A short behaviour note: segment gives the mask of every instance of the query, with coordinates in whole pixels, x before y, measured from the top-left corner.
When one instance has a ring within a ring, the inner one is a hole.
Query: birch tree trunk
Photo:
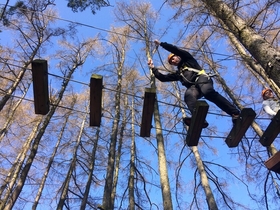
[[[144,42],[146,57],[148,59],[152,57],[151,43],[150,42],[152,35],[153,24],[156,20],[157,16],[155,12],[151,10],[151,4],[143,2],[138,2],[134,1],[129,4],[124,2],[118,4],[118,19],[128,25],[134,35],[140,38],[138,39],[144,40]],[[167,163],[164,145],[164,140],[162,132],[162,126],[160,120],[160,116],[157,99],[154,106],[154,118],[156,134],[157,144],[158,163],[158,167],[160,175],[160,180],[162,195],[163,205],[165,210],[172,210],[173,208],[169,181],[168,174]],[[150,69],[150,83],[152,88],[156,88],[154,75]]]
[[[280,52],[269,43],[260,35],[249,26],[248,26],[246,22],[235,13],[224,1],[218,0],[201,0],[207,7],[215,17],[224,23],[227,27],[243,45],[248,51],[258,62],[262,66],[269,78],[273,80],[278,87],[280,87],[280,79],[279,75],[280,65]]]
[[[0,205],[0,209],[3,209],[8,201],[9,198],[12,193],[16,183],[17,179],[20,175],[20,171],[22,168],[25,160],[27,156],[28,151],[31,145],[33,140],[36,135],[36,131],[40,129],[41,122],[39,119],[35,125],[34,125],[33,129],[25,143],[22,149],[15,160],[15,161],[10,170],[4,181],[4,184],[1,186],[0,191],[1,202]],[[3,196],[4,193],[4,198]]]
[[[89,168],[88,177],[86,185],[85,190],[82,201],[80,210],[85,210],[86,208],[87,198],[88,200],[91,185],[92,181],[92,176],[94,171],[95,165],[96,154],[97,150],[99,137],[100,131],[99,127],[96,132],[96,137],[94,141],[92,150],[90,163]]]
[[[211,189],[209,184],[207,175],[203,165],[203,163],[198,152],[198,151],[197,147],[192,147],[192,150],[196,160],[197,165],[201,180],[201,183],[205,193],[208,206],[208,209],[211,210],[218,210],[218,208],[214,198],[214,196]]]
[[[5,134],[8,130],[13,121],[15,113],[16,113],[18,107],[19,107],[23,100],[26,95],[30,85],[31,85],[31,81],[30,80],[29,84],[25,85],[28,87],[24,88],[23,93],[21,97],[11,109],[7,114],[7,120],[6,118],[5,123],[0,131],[0,143],[3,138]]]
[[[82,137],[83,131],[85,128],[85,124],[87,116],[86,114],[85,114],[81,124],[80,131],[77,137],[77,141],[74,149],[71,163],[68,171],[64,182],[62,185],[62,192],[60,196],[59,202],[57,208],[57,210],[62,210],[64,205],[65,205],[65,201],[67,197],[68,193],[68,188],[71,180],[71,176],[74,170],[75,170],[77,158],[77,153]],[[87,113],[89,109],[87,107]]]
[[[164,210],[172,210],[173,208],[172,200],[171,195],[171,191],[169,182],[168,171],[167,162],[164,144],[164,140],[162,130],[161,120],[160,115],[157,97],[156,98],[154,106],[154,117],[156,136],[157,142],[158,156],[158,160],[160,176],[161,189],[163,201]],[[146,36],[145,38],[146,42],[145,41],[146,47],[146,54],[148,59],[152,58],[149,41],[150,37]],[[156,84],[154,76],[150,68],[151,80],[150,78],[151,84],[151,88],[156,88]],[[148,27],[147,23],[143,26],[147,27],[143,29],[146,33],[144,34],[148,34],[148,30],[147,32]]]
[[[157,144],[158,152],[158,160],[160,176],[161,189],[163,201],[164,210],[172,210],[173,208],[172,202],[171,193],[168,175],[168,171],[166,157],[165,151],[164,142],[162,131],[162,127],[160,119],[160,116],[157,99],[154,106],[154,117],[156,133]]]
[[[116,195],[117,186],[119,175],[119,170],[121,162],[122,149],[123,145],[124,137],[125,128],[127,123],[127,119],[126,114],[123,114],[123,117],[120,130],[120,135],[117,152],[116,159],[115,170],[114,174],[113,187],[112,195],[111,197],[112,201],[111,201],[113,205],[111,206],[114,206],[114,203]],[[126,113],[128,107],[127,96],[124,96],[124,113]]]
[[[64,121],[63,126],[58,137],[58,139],[51,156],[49,160],[48,164],[42,178],[37,194],[35,198],[35,200],[32,206],[32,210],[36,210],[37,207],[41,196],[44,188],[45,187],[45,183],[46,181],[52,165],[56,154],[60,143],[67,125],[68,120],[72,112],[73,111],[69,111],[65,116],[65,120]],[[70,107],[70,110],[72,110],[75,104],[76,103],[72,103]]]
[[[227,26],[220,21],[222,26],[223,26],[225,32],[229,38],[232,44],[236,50],[243,59],[245,64],[250,72],[264,85],[265,87],[268,83],[272,89],[277,95],[280,99],[280,90],[278,86],[268,77],[264,69],[257,63],[252,59],[250,55],[247,54],[245,49],[244,48],[235,36],[228,30],[227,31]],[[213,64],[210,60],[206,58],[206,59],[216,74],[218,78],[218,81],[222,84],[223,88],[229,96],[234,103],[240,110],[244,108],[241,104],[237,99],[237,98],[226,84],[225,80],[220,76],[216,68],[215,69],[215,65],[211,65],[211,63]],[[252,127],[258,135],[260,138],[263,134],[263,132],[260,126],[255,122],[252,122]],[[272,156],[273,155],[277,153],[276,147],[272,143],[271,145],[267,147]],[[266,85],[259,77],[260,75],[262,78],[266,83]]]
[[[116,51],[118,56],[117,57],[117,83],[114,104],[115,111],[113,124],[112,129],[112,133],[110,137],[110,144],[109,149],[107,169],[103,197],[102,208],[108,210],[106,209],[110,210],[114,209],[113,199],[113,187],[114,173],[116,154],[117,139],[120,117],[121,96],[122,84],[122,78],[124,63],[125,59],[126,47],[127,42],[126,37],[122,37],[125,39],[120,41],[117,37],[112,37],[112,40],[118,44],[114,45]],[[121,30],[125,33],[127,33],[126,29]]]
[[[128,185],[129,189],[129,205],[128,209],[130,210],[134,210],[135,208],[135,204],[134,189],[134,185],[135,167],[135,136],[136,135],[132,135],[130,153],[130,169]],[[131,111],[132,115],[131,132],[133,134],[135,133],[135,125],[134,127],[135,120],[134,101],[135,100],[132,100]]]
[[[278,97],[279,99],[280,97],[280,88],[274,82],[274,81],[269,78],[265,71],[260,64],[253,59],[250,54],[247,53],[243,46],[233,33],[231,33],[227,26],[220,20],[219,21],[222,26],[224,30],[224,33],[227,35],[235,49],[239,54],[242,58],[249,71],[257,78],[260,76],[265,82],[265,83],[259,79],[259,80],[263,85],[264,87],[268,84]]]

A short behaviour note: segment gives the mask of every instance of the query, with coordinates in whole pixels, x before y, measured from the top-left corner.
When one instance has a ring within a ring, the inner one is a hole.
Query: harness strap
[[[196,83],[199,78],[200,75],[204,75],[208,77],[208,79],[211,77],[217,76],[216,75],[215,73],[213,74],[206,73],[204,69],[200,70],[185,66],[185,67],[180,70],[180,74],[184,80],[190,83],[194,83],[193,82],[187,80],[183,74],[184,71],[191,71],[197,73],[197,79],[196,77],[194,84],[195,82]]]
[[[192,71],[198,74],[199,75],[206,74],[205,70],[204,69],[200,70],[185,66],[185,67],[181,69],[182,73],[184,71]]]
[[[181,69],[181,73],[185,71],[191,71],[195,72],[199,75],[207,75],[209,77],[213,77],[217,75],[216,73],[211,73],[213,74],[207,73],[206,73],[204,69],[200,70],[185,66],[185,67]]]

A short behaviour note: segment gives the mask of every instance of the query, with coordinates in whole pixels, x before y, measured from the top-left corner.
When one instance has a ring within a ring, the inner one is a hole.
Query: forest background
[[[31,0],[18,2],[9,0],[1,4],[0,47],[1,85],[0,116],[0,209],[169,209],[279,209],[280,203],[279,175],[267,169],[263,163],[280,148],[278,137],[270,146],[264,146],[258,141],[271,120],[262,110],[261,90],[265,87],[271,87],[279,99],[279,57],[279,2],[275,0],[179,1],[82,1]],[[232,125],[231,118],[211,103],[207,116],[209,127],[203,130],[197,147],[188,147],[185,143],[187,129],[182,122],[182,117],[190,114],[182,99],[185,89],[180,83],[162,83],[154,79],[146,61],[152,57],[155,65],[164,69],[175,70],[166,62],[167,52],[159,47],[156,51],[153,40],[170,42],[189,51],[206,71],[217,74],[214,78],[216,90],[240,108],[253,108],[257,115],[253,124],[237,147],[229,148],[225,142]],[[31,63],[34,59],[43,59],[48,61],[48,75],[50,110],[46,115],[35,115]],[[103,76],[103,103],[101,127],[89,126],[89,86],[92,73]],[[150,137],[139,137],[145,88],[156,87],[157,99]]]

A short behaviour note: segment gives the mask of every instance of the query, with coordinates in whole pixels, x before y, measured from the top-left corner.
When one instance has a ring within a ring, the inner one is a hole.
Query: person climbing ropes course
[[[154,66],[152,58],[148,60],[148,65],[152,70],[155,77],[162,82],[179,81],[187,88],[184,95],[184,100],[192,115],[195,107],[197,100],[203,97],[217,105],[218,107],[232,117],[233,124],[238,119],[240,112],[236,107],[214,89],[213,82],[212,78],[203,70],[196,60],[189,52],[169,43],[165,42],[161,42],[158,40],[153,41],[157,47],[160,46],[166,50],[170,52],[168,58],[168,62],[170,65],[177,66],[177,71],[173,73],[163,74],[159,72],[159,69]],[[191,121],[191,117],[187,117],[183,119],[184,123],[189,126]],[[204,127],[208,126],[208,122],[204,122]]]
[[[263,105],[263,109],[272,119],[275,116],[280,109],[280,103],[279,99],[278,99],[274,96],[273,91],[269,88],[265,88],[264,90],[263,88],[262,94],[261,94],[263,98],[262,107]]]

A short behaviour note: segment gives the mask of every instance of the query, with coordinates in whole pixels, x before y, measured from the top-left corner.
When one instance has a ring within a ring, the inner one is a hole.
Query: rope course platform
[[[276,138],[280,131],[280,110],[279,110],[276,115],[277,116],[274,116],[267,128],[264,132],[260,139],[260,143],[264,146],[270,146],[273,142],[275,138]]]
[[[268,169],[277,173],[280,174],[280,151],[277,152],[277,153],[268,159],[265,163],[265,165]]]
[[[187,145],[190,146],[197,146],[203,127],[209,107],[209,106],[206,101],[202,100],[198,100],[195,105],[194,111],[192,115],[192,118],[191,123],[188,130],[186,140],[185,140]]]
[[[32,61],[31,66],[32,64],[32,72],[33,88],[34,100],[35,114],[38,114],[45,115],[49,112],[50,108],[49,94],[48,85],[48,65],[46,60],[43,60],[37,59]]]
[[[142,137],[150,137],[150,133],[152,125],[152,118],[154,111],[154,107],[156,96],[156,89],[154,88],[145,88],[144,101],[142,113],[142,118],[141,122],[140,135]]]
[[[264,132],[260,139],[260,143],[264,146],[267,147],[271,145],[278,135],[280,131],[280,109],[272,119],[266,130]],[[270,170],[280,174],[280,151],[278,151],[278,152],[269,158],[265,163],[266,167]]]
[[[242,139],[249,127],[252,123],[254,120],[256,115],[255,111],[251,108],[245,108],[243,109],[242,109],[239,117],[234,124],[234,125],[225,141],[228,146],[228,147],[232,148],[233,147],[237,147],[239,143]]]
[[[90,126],[96,126],[100,127],[101,123],[102,109],[102,94],[103,82],[103,78],[101,75],[93,74],[92,75],[90,81]]]
[[[50,111],[50,106],[48,84],[48,65],[46,60],[37,59],[32,61],[32,74],[33,84],[34,102],[35,114],[45,115]],[[90,81],[90,126],[96,126],[100,127],[102,114],[102,99],[103,79],[102,75],[92,74]],[[195,105],[195,107],[185,141],[188,146],[197,146],[205,121],[209,106],[205,100],[198,100]],[[254,120],[256,115],[255,111],[251,108],[245,108],[241,110],[239,118],[238,118],[226,139],[226,143],[230,148],[237,147],[239,143]],[[140,132],[140,137],[150,137],[150,134],[152,126],[152,120],[156,97],[156,88],[145,88],[144,100]],[[260,139],[260,143],[266,147],[271,145],[280,132],[280,109],[272,120],[263,134]],[[280,150],[275,155],[271,156],[265,163],[265,166],[270,170],[280,174]]]

